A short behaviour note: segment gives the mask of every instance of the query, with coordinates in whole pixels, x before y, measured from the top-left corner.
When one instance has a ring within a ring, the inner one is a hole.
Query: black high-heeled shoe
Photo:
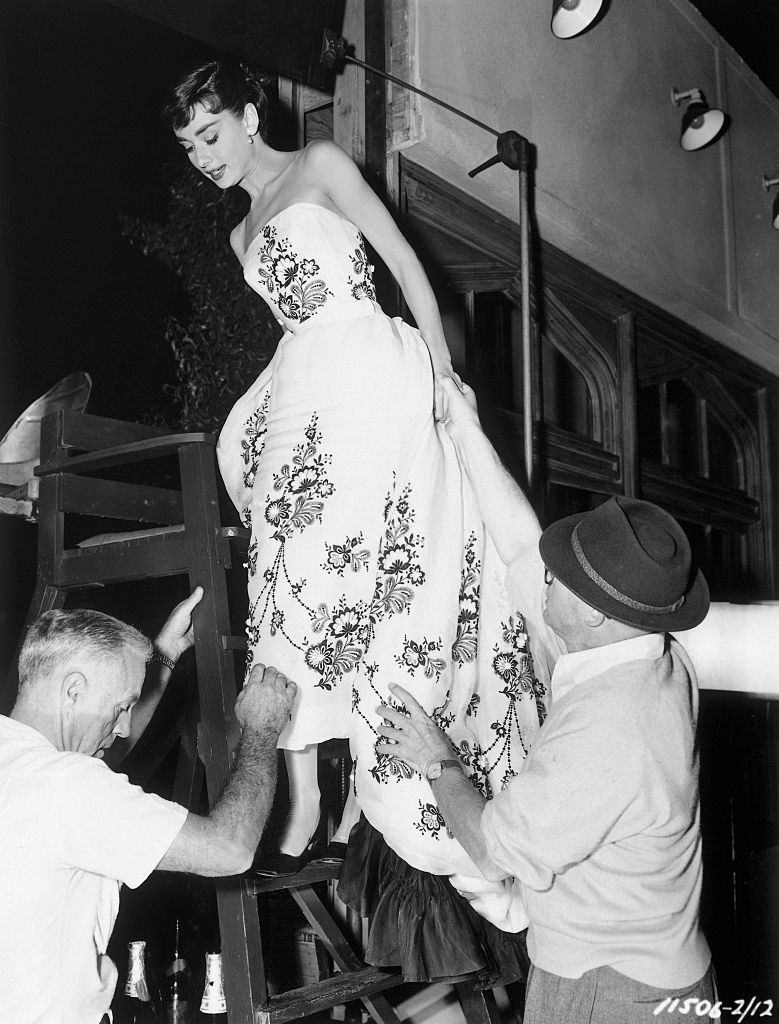
[[[346,855],[347,847],[347,843],[338,841],[331,840],[321,855],[311,858],[310,863],[336,865],[342,865]]]
[[[291,855],[284,853],[277,847],[273,850],[261,854],[258,862],[252,866],[251,872],[255,875],[277,877],[297,874],[308,863],[313,859],[314,851],[322,846],[324,837],[324,828],[327,822],[320,816],[313,834],[303,852],[298,855]]]

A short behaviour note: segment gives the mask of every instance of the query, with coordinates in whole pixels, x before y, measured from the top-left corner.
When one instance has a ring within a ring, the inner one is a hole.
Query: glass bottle
[[[163,1024],[156,987],[152,973],[146,962],[146,941],[133,941],[128,944],[129,951],[127,976],[123,991],[115,999],[112,1005],[115,1024]]]
[[[215,952],[206,954],[206,973],[204,990],[197,1019],[198,1024],[227,1024],[226,1000],[224,992],[221,953]]]
[[[194,1005],[192,999],[192,983],[190,967],[187,960],[180,955],[179,928],[179,920],[177,916],[175,927],[175,943],[173,959],[166,969],[163,980],[163,992],[166,1024],[193,1024],[194,1018]]]

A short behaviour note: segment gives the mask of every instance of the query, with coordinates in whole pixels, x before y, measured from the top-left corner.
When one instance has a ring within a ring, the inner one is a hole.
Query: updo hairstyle
[[[227,110],[240,119],[248,103],[254,104],[258,112],[260,136],[264,139],[267,124],[268,102],[266,95],[259,82],[251,73],[236,62],[213,60],[205,63],[186,74],[174,88],[170,102],[164,107],[163,114],[176,132],[185,128],[193,116],[196,104],[202,104],[205,109],[214,114]]]

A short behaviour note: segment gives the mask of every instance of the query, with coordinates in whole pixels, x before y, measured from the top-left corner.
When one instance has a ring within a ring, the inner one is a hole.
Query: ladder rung
[[[188,567],[185,539],[182,532],[172,532],[109,544],[102,544],[64,552],[60,564],[56,566],[54,584],[64,589],[95,582],[116,582],[142,579],[148,577],[155,578],[185,573]]]
[[[248,528],[232,526],[222,527],[221,533],[223,537],[230,541],[242,544],[248,544],[250,538],[251,532]]]
[[[337,863],[319,863],[313,861],[308,863],[297,873],[293,875],[270,876],[252,875],[244,880],[248,891],[256,895],[273,891],[308,886],[319,882],[337,879],[340,875],[341,865]]]
[[[256,1024],[277,1024],[295,1020],[331,1007],[380,992],[403,983],[403,976],[398,971],[387,971],[375,967],[367,966],[359,970],[337,974],[330,978],[270,998],[267,1004],[256,1011]]]
[[[36,476],[45,476],[63,472],[84,472],[117,466],[163,456],[177,452],[182,445],[204,444],[211,448],[215,446],[215,437],[207,433],[183,433],[181,434],[167,434],[162,436],[110,447],[80,455],[59,457],[46,464],[37,466],[34,471]]]

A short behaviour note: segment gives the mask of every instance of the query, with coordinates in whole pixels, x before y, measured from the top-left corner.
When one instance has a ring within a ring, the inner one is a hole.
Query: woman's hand
[[[481,431],[475,394],[472,388],[458,378],[442,376],[436,383],[436,407],[441,409],[439,418],[452,439],[457,441],[459,434],[474,427]]]
[[[437,421],[444,420],[446,409],[444,393],[444,381],[451,381],[461,392],[463,389],[463,381],[450,364],[442,364],[437,367],[434,361],[433,367],[434,371],[434,416]]]

